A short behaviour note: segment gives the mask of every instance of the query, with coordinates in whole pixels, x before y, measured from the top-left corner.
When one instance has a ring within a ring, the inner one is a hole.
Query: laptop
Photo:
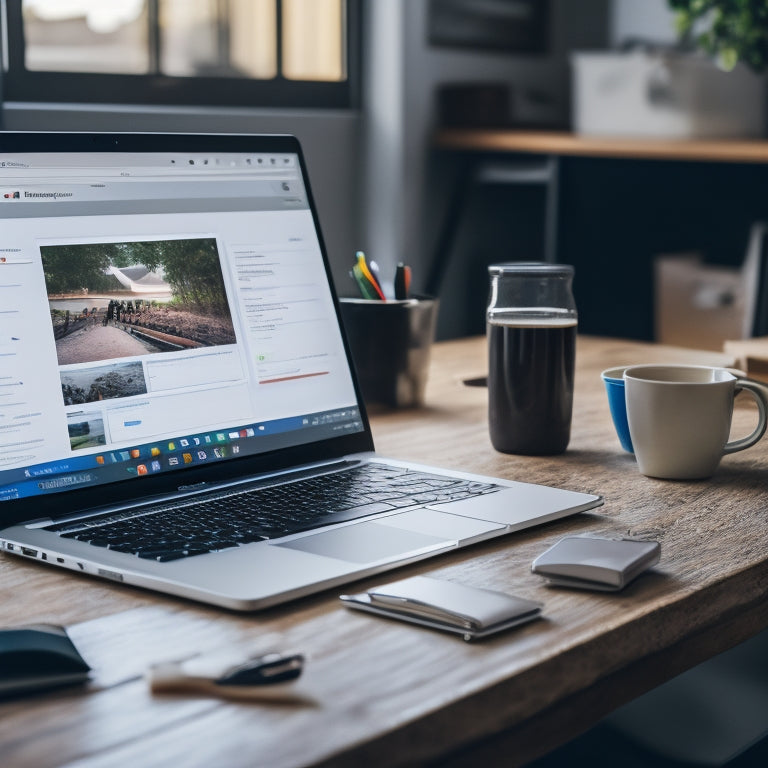
[[[414,465],[377,456],[340,321],[339,310],[299,142],[291,136],[7,133],[0,135],[0,527],[2,552],[101,578],[237,610],[257,610],[600,505],[600,496]]]

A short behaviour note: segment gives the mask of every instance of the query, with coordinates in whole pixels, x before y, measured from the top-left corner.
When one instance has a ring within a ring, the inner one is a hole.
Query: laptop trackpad
[[[427,551],[453,548],[456,544],[455,540],[444,538],[373,522],[365,522],[310,535],[288,542],[273,545],[356,563],[370,563],[418,554]]]

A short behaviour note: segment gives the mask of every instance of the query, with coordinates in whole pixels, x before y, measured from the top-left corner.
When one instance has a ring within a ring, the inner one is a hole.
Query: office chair
[[[558,165],[556,158],[487,159],[483,158],[466,159],[459,172],[441,222],[425,281],[426,294],[440,297],[442,309],[438,317],[437,338],[443,339],[483,333],[485,329],[485,306],[488,295],[488,264],[518,260],[556,261]]]
[[[443,218],[443,223],[439,231],[426,283],[427,294],[438,295],[448,266],[449,257],[471,196],[485,185],[499,188],[542,187],[545,191],[545,200],[541,224],[543,233],[543,247],[542,260],[555,262],[556,258],[557,216],[559,172],[557,157],[545,157],[538,159],[523,158],[516,161],[502,160],[485,160],[472,163],[460,176]]]

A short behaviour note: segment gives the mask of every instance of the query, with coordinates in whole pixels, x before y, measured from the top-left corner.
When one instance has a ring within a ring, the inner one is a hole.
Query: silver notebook
[[[599,506],[600,496],[418,466],[377,456],[345,341],[325,250],[299,144],[290,136],[127,134],[5,134],[0,134],[0,214],[4,239],[0,245],[0,545],[5,554],[238,610],[261,609],[389,569]]]

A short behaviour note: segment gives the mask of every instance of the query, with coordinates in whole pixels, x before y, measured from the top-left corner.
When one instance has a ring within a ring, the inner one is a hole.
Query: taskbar
[[[362,431],[364,427],[358,407],[344,408],[232,427],[207,430],[180,437],[166,438],[128,447],[109,448],[85,455],[47,462],[4,472],[4,482],[0,487],[0,502],[120,481],[128,478],[149,476],[198,465],[269,452]]]

